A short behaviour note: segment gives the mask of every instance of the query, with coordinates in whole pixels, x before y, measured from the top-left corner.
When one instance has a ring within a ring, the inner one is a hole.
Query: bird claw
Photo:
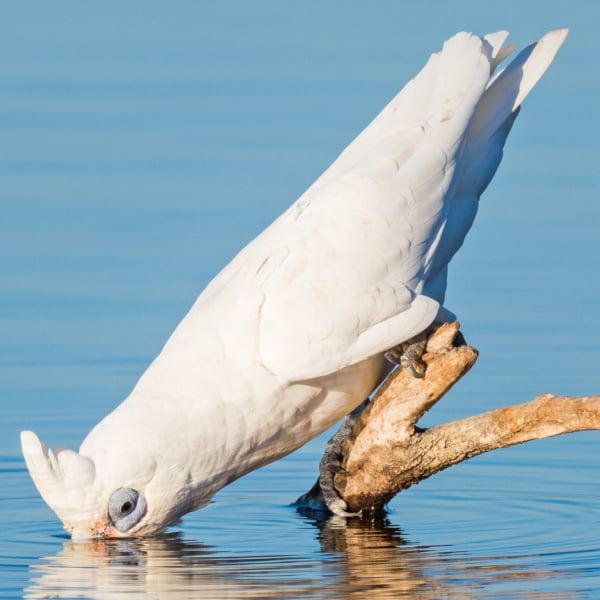
[[[363,512],[351,512],[347,511],[348,505],[339,495],[334,485],[334,475],[344,472],[341,458],[342,456],[342,446],[344,442],[349,435],[354,425],[360,414],[368,402],[364,401],[360,406],[347,416],[341,428],[327,443],[319,468],[319,485],[322,493],[323,499],[328,509],[335,515],[346,518],[361,516]]]
[[[346,502],[341,498],[335,488],[333,483],[334,475],[343,471],[341,464],[339,460],[334,460],[322,461],[320,466],[319,483],[324,502],[328,509],[335,515],[342,517],[352,517],[361,516],[361,512],[354,513],[347,510],[348,506]]]
[[[368,402],[368,399],[348,415],[339,431],[328,441],[319,467],[319,484],[324,502],[329,510],[335,515],[342,517],[353,517],[362,516],[361,512],[349,512],[347,503],[341,498],[334,486],[334,475],[344,472],[342,461],[342,445],[349,435],[360,414]],[[414,378],[423,378],[426,370],[426,365],[422,358],[427,346],[429,330],[425,330],[416,336],[392,348],[383,354],[390,363],[399,365],[410,373]]]
[[[423,378],[426,371],[426,363],[421,359],[426,349],[428,339],[426,330],[416,336],[392,348],[384,353],[384,357],[393,364],[399,365],[411,374],[414,378]]]
[[[356,512],[347,512],[347,503],[335,493],[335,497],[327,498],[324,497],[327,507],[334,515],[345,518],[360,517],[362,516],[362,511]]]
[[[321,468],[323,468],[327,471],[334,474],[338,474],[344,472],[341,461],[338,457],[330,457],[326,462],[322,463]]]

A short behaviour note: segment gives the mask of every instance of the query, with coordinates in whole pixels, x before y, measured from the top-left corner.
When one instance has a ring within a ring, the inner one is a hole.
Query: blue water
[[[451,269],[448,305],[458,313],[466,337],[482,354],[470,374],[424,419],[427,425],[530,399],[541,392],[580,395],[600,393],[598,242],[600,236],[598,82],[600,43],[595,29],[600,10],[595,2],[493,4],[462,0],[452,3],[352,2],[91,3],[14,3],[4,6],[0,27],[0,403],[0,596],[17,597],[244,597],[595,598],[600,594],[600,433],[586,432],[507,449],[461,464],[397,496],[385,521],[347,525],[297,513],[289,504],[312,484],[325,440],[324,435],[292,455],[233,484],[168,535],[154,540],[72,544],[31,483],[18,448],[18,431],[33,428],[49,445],[77,447],[91,427],[125,397],[204,285],[248,241],[290,204],[451,33],[464,29],[485,32],[506,27],[520,46],[550,29],[569,26],[572,33],[553,66],[526,103],[508,143],[505,159],[483,202],[474,229]]]

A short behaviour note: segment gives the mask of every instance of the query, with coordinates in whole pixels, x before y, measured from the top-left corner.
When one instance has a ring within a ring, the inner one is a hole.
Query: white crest
[[[32,431],[22,431],[21,436],[21,445],[26,464],[32,478],[39,492],[50,507],[59,517],[67,529],[71,529],[73,522],[84,521],[90,517],[90,505],[86,500],[92,492],[95,475],[94,463],[89,459],[67,448],[59,448],[56,452],[47,447]]]

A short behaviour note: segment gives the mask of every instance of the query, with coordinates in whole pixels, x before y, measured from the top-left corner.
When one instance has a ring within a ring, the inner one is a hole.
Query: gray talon
[[[402,352],[402,345],[399,345],[385,352],[384,351],[384,356],[387,361],[393,364],[399,365],[401,360]]]
[[[328,509],[335,515],[342,517],[352,517],[361,516],[361,512],[355,513],[347,511],[347,504],[339,495],[334,486],[333,479],[335,474],[342,472],[343,468],[341,460],[341,450],[343,443],[350,433],[355,423],[368,401],[364,401],[360,406],[347,416],[341,428],[327,443],[319,468],[319,483],[324,501]]]
[[[330,511],[335,515],[342,517],[359,517],[363,515],[361,511],[355,513],[347,511],[347,503],[336,495],[336,498],[332,498],[327,504]]]
[[[426,370],[426,365],[422,359],[424,353],[427,345],[427,330],[414,337],[392,348],[384,353],[384,357],[393,364],[397,364],[408,371],[414,378],[423,378]]]
[[[331,473],[337,474],[343,472],[342,464],[339,458],[335,458],[327,461],[327,462],[321,465],[325,470]]]

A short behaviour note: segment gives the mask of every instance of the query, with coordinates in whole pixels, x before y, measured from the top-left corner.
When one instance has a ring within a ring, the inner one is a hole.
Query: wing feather
[[[443,304],[448,262],[463,240],[475,214],[478,199],[500,162],[503,146],[523,96],[540,77],[564,38],[564,32],[550,34],[522,53],[492,81],[492,71],[511,48],[504,47],[505,31],[481,38],[462,32],[452,38],[344,151],[325,173],[278,219],[239,254],[209,286],[197,301],[201,306],[211,302],[232,316],[226,326],[218,326],[223,348],[237,352],[240,359],[258,360],[271,372],[289,381],[312,379],[333,373],[383,352],[426,328],[439,315],[449,315]]]
[[[266,234],[266,238],[276,238],[286,249],[286,258],[259,281],[264,297],[259,322],[259,350],[262,362],[272,371],[290,380],[308,379],[331,373],[384,351],[423,330],[435,319],[440,303],[421,294],[448,213],[446,195],[452,183],[458,153],[470,121],[489,80],[493,46],[471,34],[459,34],[447,42],[440,53],[433,55],[421,73],[411,81],[286,214]]]

